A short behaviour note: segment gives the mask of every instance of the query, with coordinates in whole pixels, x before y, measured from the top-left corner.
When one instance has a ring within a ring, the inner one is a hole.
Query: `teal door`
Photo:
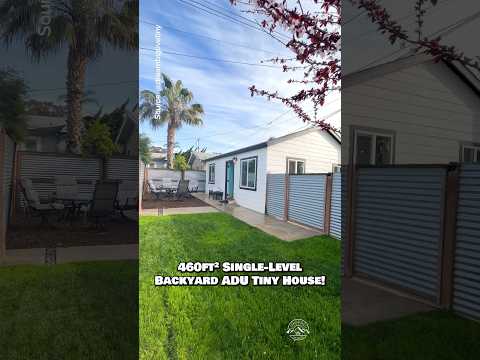
[[[226,188],[225,197],[227,199],[233,199],[234,187],[234,165],[233,161],[227,161],[226,164],[226,179],[225,190]]]

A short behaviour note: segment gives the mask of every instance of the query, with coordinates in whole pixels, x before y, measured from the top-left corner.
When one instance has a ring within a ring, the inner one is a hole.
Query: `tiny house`
[[[272,138],[267,141],[206,159],[206,192],[215,191],[221,193],[223,199],[233,200],[239,205],[265,214],[267,181],[267,174],[287,174],[330,173],[340,162],[341,149],[339,137],[333,131],[324,131],[317,128],[311,128],[276,138]]]

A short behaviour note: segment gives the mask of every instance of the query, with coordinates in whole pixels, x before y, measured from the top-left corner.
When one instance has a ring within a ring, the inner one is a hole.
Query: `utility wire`
[[[447,34],[448,35],[466,25],[480,16],[480,11],[476,13],[461,19],[454,23],[444,27],[428,35],[427,38],[444,36],[443,35]],[[407,49],[411,49],[413,45],[406,48],[401,48],[394,51],[371,61],[358,70],[359,72],[368,68],[372,65],[380,61],[388,58],[394,55]]]
[[[214,9],[204,5],[202,7],[186,1],[184,0],[176,0],[183,4],[188,5],[202,11],[215,16],[222,19],[241,25],[245,26],[268,35],[274,38],[276,37],[267,31],[257,24],[256,26],[234,18],[234,17],[227,15],[223,15]],[[279,35],[285,38],[282,40],[275,38],[279,41],[283,44],[283,40],[284,41],[290,40],[287,36]]]
[[[98,87],[112,86],[124,84],[138,84],[139,80],[135,81],[122,81],[118,82],[102,83],[97,83],[86,86],[85,85],[86,90],[87,88]],[[65,87],[60,87],[56,88],[36,89],[31,89],[27,91],[29,92],[41,92],[52,91],[67,90],[67,88]]]
[[[215,58],[186,54],[171,51],[165,50],[161,50],[161,52],[170,55],[180,56],[184,57],[193,58],[218,62],[222,62],[227,63],[243,65],[263,67],[273,68],[277,69],[281,69],[281,67],[279,66],[264,64],[252,63],[234,60]],[[154,49],[144,47],[140,47],[140,49],[148,51],[157,51]]]
[[[236,43],[222,40],[205,35],[200,34],[192,32],[190,32],[178,29],[177,28],[165,25],[160,25],[163,28],[169,29],[169,30],[190,35],[204,38],[233,46],[239,47],[261,52],[268,53],[279,56],[278,53],[272,51],[256,48],[243,44]],[[140,20],[140,22],[154,26],[158,25],[148,21]]]

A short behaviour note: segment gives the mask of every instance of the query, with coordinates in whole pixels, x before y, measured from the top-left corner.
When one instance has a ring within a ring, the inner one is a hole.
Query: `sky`
[[[353,7],[349,1],[344,1],[342,10],[344,21],[342,28],[342,64],[344,75],[369,67],[393,60],[408,53],[411,49],[407,48],[402,50],[399,44],[392,45],[386,41],[386,37],[377,31],[376,25],[372,24],[368,17],[363,11]],[[426,2],[427,12],[423,31],[426,36],[441,31],[443,44],[453,45],[458,49],[473,57],[480,55],[480,43],[478,39],[480,24],[480,2],[468,0],[438,0],[437,5],[432,7],[429,1]],[[385,7],[390,15],[412,34],[415,28],[415,15],[414,6],[415,0],[377,0],[379,4]],[[444,34],[441,30],[473,15],[472,20]]]
[[[206,147],[209,152],[225,152],[257,143],[308,127],[283,104],[260,97],[251,97],[248,87],[255,84],[257,88],[276,90],[284,94],[288,93],[290,88],[286,82],[288,78],[279,68],[229,63],[168,54],[172,52],[214,59],[222,59],[261,65],[260,61],[278,56],[291,57],[292,53],[267,34],[251,27],[236,23],[231,19],[218,16],[220,12],[237,19],[241,16],[247,17],[252,15],[239,12],[239,8],[231,6],[228,0],[175,0],[153,1],[142,0],[140,14],[140,89],[155,90],[155,67],[154,60],[155,52],[151,50],[155,48],[155,23],[162,26],[160,47],[162,51],[161,58],[161,70],[173,79],[182,81],[183,85],[194,93],[194,101],[203,105],[205,112],[202,127],[184,126],[177,131],[176,139],[181,149],[185,150],[199,141],[200,148]],[[340,94],[336,93],[327,98],[326,103],[319,116],[325,117],[334,114],[327,119],[336,127],[340,127]],[[153,131],[147,122],[141,125],[141,132],[145,133],[152,139],[153,145],[166,146],[166,126]],[[201,5],[210,7],[210,13],[200,10]]]

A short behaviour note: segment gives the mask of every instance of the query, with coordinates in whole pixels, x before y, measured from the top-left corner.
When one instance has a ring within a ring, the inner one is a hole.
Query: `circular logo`
[[[301,319],[293,319],[289,324],[286,332],[292,340],[297,341],[305,339],[310,332],[308,323],[305,321]]]

